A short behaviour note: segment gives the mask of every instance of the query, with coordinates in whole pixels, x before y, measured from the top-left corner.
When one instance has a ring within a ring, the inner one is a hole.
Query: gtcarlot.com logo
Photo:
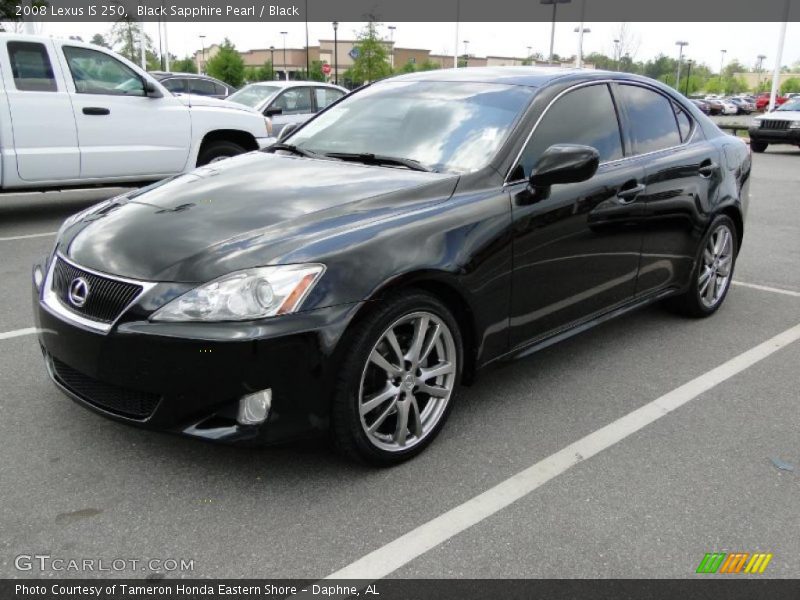
[[[706,553],[700,564],[696,569],[696,573],[707,574],[712,574],[716,573],[725,574],[758,574],[763,573],[774,555],[770,553]]]
[[[194,559],[154,558],[141,559],[137,558],[93,558],[55,557],[44,554],[22,554],[15,557],[15,567],[18,571],[89,572],[103,572],[148,571],[155,572],[194,571]]]

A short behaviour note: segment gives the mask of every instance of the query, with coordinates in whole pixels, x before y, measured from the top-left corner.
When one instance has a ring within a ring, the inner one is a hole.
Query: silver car
[[[304,122],[316,113],[348,93],[346,88],[324,83],[309,81],[266,81],[247,85],[226,99],[254,108],[272,120],[273,134],[277,136],[286,125]]]

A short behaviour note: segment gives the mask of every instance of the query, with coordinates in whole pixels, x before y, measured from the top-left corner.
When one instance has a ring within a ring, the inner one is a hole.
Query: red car
[[[758,95],[756,99],[756,110],[760,111],[764,110],[768,107],[770,99],[770,93],[763,93]],[[788,98],[784,96],[776,96],[776,106],[780,106],[788,100]]]

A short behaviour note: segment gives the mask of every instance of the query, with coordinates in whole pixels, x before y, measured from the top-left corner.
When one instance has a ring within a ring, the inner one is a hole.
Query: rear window
[[[16,89],[22,91],[56,92],[57,87],[54,75],[47,51],[43,44],[30,42],[8,42],[7,47],[13,76]]]
[[[681,137],[671,101],[661,94],[646,88],[630,85],[619,85],[618,92],[624,101],[629,119],[631,133],[635,154],[641,154],[656,151],[680,145]]]

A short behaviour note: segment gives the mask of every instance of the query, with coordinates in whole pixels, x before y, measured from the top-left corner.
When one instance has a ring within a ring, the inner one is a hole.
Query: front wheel
[[[699,257],[691,277],[690,287],[684,294],[668,299],[667,305],[681,314],[693,317],[707,317],[717,311],[722,304],[730,287],[738,249],[737,245],[736,228],[732,220],[723,214],[714,219],[703,240]]]
[[[348,456],[379,466],[387,466],[399,463],[421,452],[441,430],[451,409],[462,371],[462,342],[458,325],[450,311],[435,297],[423,292],[408,292],[384,301],[351,333],[340,372],[332,408],[332,431],[335,445]]]
[[[751,140],[750,145],[752,151],[758,153],[762,153],[768,148],[768,143],[759,141],[755,141]]]
[[[199,153],[197,163],[198,167],[220,161],[246,152],[247,150],[241,146],[231,141],[220,140],[208,143],[202,147]]]

